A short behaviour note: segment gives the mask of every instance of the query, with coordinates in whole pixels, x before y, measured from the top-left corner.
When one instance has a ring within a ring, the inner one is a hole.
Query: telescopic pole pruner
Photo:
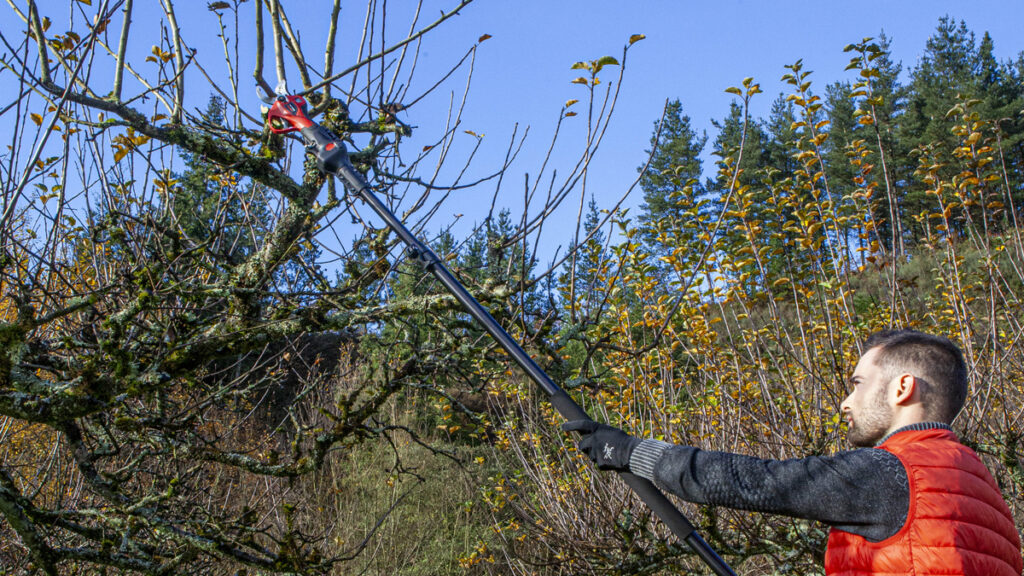
[[[271,131],[278,134],[297,131],[301,134],[308,151],[314,155],[320,169],[341,179],[349,192],[367,204],[408,247],[411,258],[442,283],[472,317],[481,325],[548,396],[555,409],[567,420],[591,420],[586,412],[542,370],[517,342],[497,323],[489,313],[460,283],[431,249],[412,234],[394,214],[376,197],[366,179],[352,166],[343,142],[329,131],[307,117],[306,102],[302,96],[280,93],[270,103],[267,119]],[[736,576],[733,571],[696,531],[693,525],[650,481],[625,471],[619,471],[619,476],[681,541],[685,542],[718,576]]]

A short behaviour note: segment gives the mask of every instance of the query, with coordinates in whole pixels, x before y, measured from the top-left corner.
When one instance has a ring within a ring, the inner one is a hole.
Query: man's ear
[[[895,396],[894,400],[897,405],[906,404],[913,398],[918,385],[917,379],[911,374],[906,373],[899,376],[894,380],[893,384],[895,392]]]

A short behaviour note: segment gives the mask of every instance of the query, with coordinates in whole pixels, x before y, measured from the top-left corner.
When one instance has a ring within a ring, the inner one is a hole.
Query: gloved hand
[[[618,429],[610,426],[589,420],[578,420],[568,422],[562,425],[562,429],[567,432],[574,431],[579,432],[585,436],[578,442],[579,450],[591,458],[600,470],[629,470],[630,456],[636,446],[640,444],[641,440],[633,437]]]

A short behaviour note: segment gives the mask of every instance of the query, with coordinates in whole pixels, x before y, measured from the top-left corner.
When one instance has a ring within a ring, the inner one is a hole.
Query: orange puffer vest
[[[873,543],[860,536],[834,529],[830,533],[825,561],[826,575],[907,575],[1020,576],[1022,568],[1021,543],[1013,519],[996,483],[977,455],[959,442],[955,434],[942,428],[920,431],[912,430],[895,434],[878,447],[894,454],[902,461],[908,475],[910,495],[907,519],[900,531],[884,541]]]

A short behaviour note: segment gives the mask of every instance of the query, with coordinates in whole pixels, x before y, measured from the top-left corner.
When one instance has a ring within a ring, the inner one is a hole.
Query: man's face
[[[874,446],[890,429],[894,413],[888,401],[888,384],[881,368],[874,363],[880,348],[872,348],[861,357],[849,381],[852,390],[841,406],[842,414],[848,425],[848,439],[853,446],[864,447]]]

